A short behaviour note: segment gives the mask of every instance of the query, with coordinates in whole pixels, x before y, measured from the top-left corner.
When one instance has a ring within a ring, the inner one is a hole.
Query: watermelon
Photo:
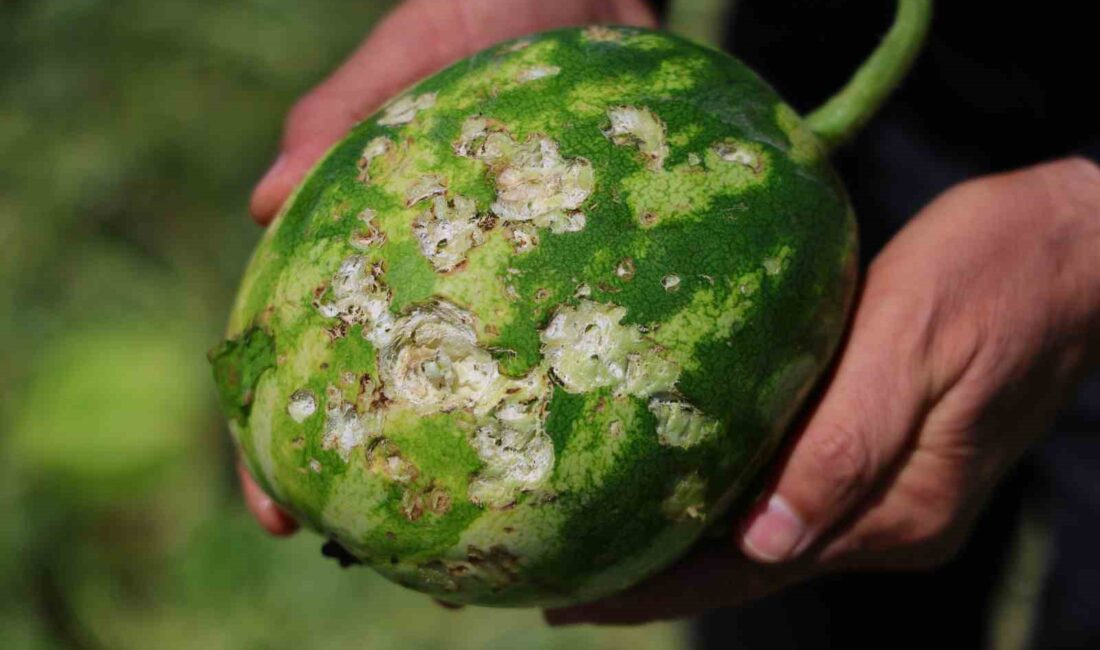
[[[309,174],[264,236],[246,270],[224,342],[210,354],[231,432],[255,481],[299,521],[329,538],[331,548],[403,584],[448,602],[503,606],[554,606],[587,601],[627,588],[680,558],[770,463],[790,423],[838,346],[856,283],[856,229],[852,210],[818,136],[772,89],[734,57],[666,33],[626,27],[593,26],[547,32],[494,46],[421,81],[354,128]]]

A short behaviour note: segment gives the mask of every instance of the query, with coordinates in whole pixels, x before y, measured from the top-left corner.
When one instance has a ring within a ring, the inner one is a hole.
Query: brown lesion
[[[400,508],[402,513],[408,521],[413,522],[420,520],[423,515],[428,514],[436,516],[443,516],[451,510],[452,499],[449,493],[443,488],[432,483],[421,489],[408,489],[403,492]]]
[[[378,248],[384,245],[388,239],[386,234],[381,229],[377,221],[376,214],[373,209],[368,208],[360,212],[358,216],[359,221],[363,223],[365,227],[355,232],[350,236],[349,243],[354,247],[360,250],[366,250],[370,248]]]
[[[331,343],[344,338],[347,336],[349,329],[349,325],[343,321],[339,321],[339,322],[330,327],[324,328],[324,333],[329,342]]]
[[[419,566],[421,574],[428,582],[435,584],[450,592],[461,591],[468,586],[482,588],[487,587],[496,593],[520,581],[521,559],[502,544],[491,545],[487,550],[475,545],[468,545],[465,560],[434,560]]]
[[[418,468],[404,457],[396,444],[385,438],[377,438],[369,448],[365,456],[365,462],[368,471],[395,483],[410,484],[416,480],[420,474]]]
[[[636,271],[636,266],[633,258],[627,257],[620,261],[615,270],[615,276],[624,281],[630,281],[634,278]]]

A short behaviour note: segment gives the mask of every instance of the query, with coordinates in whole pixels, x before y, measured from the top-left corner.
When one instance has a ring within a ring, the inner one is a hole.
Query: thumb
[[[806,550],[880,484],[903,453],[911,436],[916,432],[923,407],[921,371],[926,340],[919,309],[914,309],[912,295],[878,292],[881,299],[867,300],[867,292],[855,317],[851,334],[830,384],[793,445],[775,483],[746,518],[740,532],[742,552],[759,562],[789,561]]]
[[[423,77],[452,62],[502,40],[555,27],[600,22],[655,26],[655,16],[643,0],[610,0],[602,3],[589,0],[558,0],[553,3],[530,0],[510,2],[450,0],[407,0],[396,7],[373,31],[360,47],[327,79],[299,101],[287,116],[281,152],[251,195],[250,212],[261,225],[271,221],[282,204],[315,162],[355,124],[368,116],[388,98]]]

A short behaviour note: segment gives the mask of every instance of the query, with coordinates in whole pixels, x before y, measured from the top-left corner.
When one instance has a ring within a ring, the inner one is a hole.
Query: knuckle
[[[1072,181],[1100,184],[1100,166],[1095,161],[1083,156],[1075,155],[1041,165],[1039,169],[1065,177]]]
[[[865,436],[854,430],[842,425],[832,424],[810,438],[809,457],[817,474],[825,479],[837,498],[858,492],[867,486],[871,478],[873,466],[873,455]]]
[[[1086,214],[1090,217],[1100,208],[1100,167],[1093,161],[1083,157],[1070,157],[1042,165],[1037,170],[1047,190],[1052,212],[1069,215]]]

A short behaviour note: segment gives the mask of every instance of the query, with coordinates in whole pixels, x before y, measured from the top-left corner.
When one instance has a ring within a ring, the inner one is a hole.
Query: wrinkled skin
[[[592,604],[547,612],[550,623],[635,623],[682,616],[751,599],[823,572],[853,569],[911,569],[933,566],[952,556],[997,480],[1049,423],[1060,402],[1081,374],[1097,366],[1100,319],[1100,271],[1094,261],[1100,246],[1100,168],[1076,158],[973,181],[954,188],[924,209],[871,265],[847,341],[834,374],[796,436],[759,505],[733,531],[700,547],[675,567],[621,595]],[[323,151],[394,92],[444,65],[502,39],[559,26],[601,21],[652,26],[655,18],[641,2],[513,2],[502,12],[498,1],[412,0],[398,7],[333,75],[299,102],[289,116],[281,155],[253,194],[252,211],[260,223],[268,223],[293,187]],[[260,524],[275,535],[291,534],[297,526],[241,472],[245,498]]]

